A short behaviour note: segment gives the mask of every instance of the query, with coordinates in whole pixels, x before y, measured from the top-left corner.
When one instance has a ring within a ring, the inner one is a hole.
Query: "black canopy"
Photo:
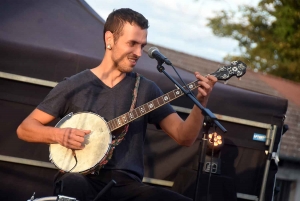
[[[0,100],[1,114],[0,155],[43,161],[48,161],[48,145],[32,144],[19,140],[16,135],[15,130],[21,122],[47,94],[52,87],[28,83],[8,78],[6,73],[44,80],[58,82],[64,78],[86,69],[95,67],[100,63],[104,53],[104,45],[102,36],[104,20],[95,13],[83,0],[53,0],[49,1],[29,0],[25,1],[19,0],[0,0],[0,71],[2,78],[0,78]],[[213,90],[208,107],[214,113],[278,126],[274,150],[276,151],[280,138],[280,133],[283,122],[282,120],[287,108],[286,100],[218,83]],[[183,148],[176,145],[173,141],[160,131],[149,126],[146,140],[145,159],[145,176],[161,179],[174,180],[179,167],[191,167],[198,150],[198,142],[190,148]],[[6,162],[0,162],[0,200],[13,195],[11,200],[28,199],[35,190],[38,197],[51,195],[51,179],[54,174],[53,170],[14,164]],[[238,175],[238,171],[244,168],[248,164],[237,164],[234,160],[224,168],[223,173],[234,178],[237,185],[243,184],[245,188],[237,189],[243,193],[259,195],[260,178],[266,159],[264,152],[266,146],[262,143],[258,144],[252,140],[252,134],[256,132],[266,132],[262,129],[255,130],[249,127],[221,121],[228,131],[227,138],[228,150],[239,147],[257,150],[259,157],[253,155],[253,171],[257,180],[246,185],[242,180],[248,177],[244,175],[245,171],[241,171],[244,177]],[[175,88],[173,83],[156,69],[156,61],[148,57],[146,53],[139,60],[135,70],[158,84],[165,93]],[[187,97],[182,97],[172,102],[172,105],[188,108],[192,108],[192,103]],[[193,73],[178,69],[179,73],[187,84],[195,80]],[[246,151],[236,151],[234,158],[238,157],[240,161],[247,161]],[[177,77],[172,69],[165,67],[170,76]],[[183,118],[187,115],[180,112]],[[229,170],[229,166],[233,168]]]

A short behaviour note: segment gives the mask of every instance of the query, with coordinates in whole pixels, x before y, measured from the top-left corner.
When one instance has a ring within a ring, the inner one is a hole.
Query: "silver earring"
[[[108,44],[107,47],[107,49],[111,50],[112,48],[110,44]]]

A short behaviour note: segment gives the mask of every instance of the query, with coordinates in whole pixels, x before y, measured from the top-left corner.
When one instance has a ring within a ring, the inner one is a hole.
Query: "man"
[[[132,72],[134,67],[141,55],[143,47],[147,44],[147,38],[148,20],[142,15],[130,9],[119,9],[114,11],[109,15],[105,24],[103,36],[106,47],[105,55],[100,65],[90,70],[86,70],[68,78],[57,85],[37,107],[21,124],[17,130],[18,137],[28,142],[57,143],[67,148],[74,150],[84,149],[84,136],[92,131],[73,128],[62,128],[45,126],[56,118],[61,118],[71,112],[79,112],[88,111],[99,114],[106,119],[110,120],[129,111],[136,82],[136,74]],[[113,179],[118,183],[104,194],[100,200],[191,200],[181,195],[161,188],[149,186],[142,183],[143,173],[143,144],[147,123],[156,124],[180,145],[189,146],[193,144],[198,135],[202,125],[203,117],[199,108],[195,106],[187,119],[183,121],[168,103],[167,104],[131,122],[124,139],[114,150],[111,160],[99,171],[85,175],[74,173],[59,174],[56,181],[55,193],[76,198],[81,201],[94,199],[99,192]],[[161,91],[155,83],[141,76],[135,107],[142,105],[162,95]],[[195,75],[199,82],[197,98],[202,104],[206,105],[210,93],[217,79],[212,76],[205,77],[196,72]]]

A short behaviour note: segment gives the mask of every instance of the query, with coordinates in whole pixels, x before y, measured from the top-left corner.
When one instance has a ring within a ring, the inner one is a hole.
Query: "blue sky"
[[[256,6],[258,4],[258,0],[179,0],[164,0],[162,1],[156,0],[85,0],[103,19],[106,19],[108,15],[113,9],[124,8],[130,8],[143,14],[149,21],[150,27],[148,31],[148,42],[193,55],[216,61],[222,61],[224,56],[230,53],[238,53],[238,43],[232,39],[226,38],[221,38],[214,36],[210,28],[206,26],[208,17],[213,17],[215,13],[221,10],[237,10],[238,6],[244,4]]]

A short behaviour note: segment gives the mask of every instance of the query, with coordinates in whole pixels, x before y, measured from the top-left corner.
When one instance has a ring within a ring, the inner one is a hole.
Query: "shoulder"
[[[66,77],[62,80],[65,81],[76,82],[82,80],[88,80],[92,78],[93,77],[93,73],[89,70],[91,69],[87,69],[85,70],[80,72],[69,77]]]
[[[80,72],[76,74],[72,75],[69,77],[64,77],[62,81],[58,83],[57,87],[76,86],[82,83],[90,81],[93,79],[93,74],[89,71],[91,70],[87,69],[85,70]]]
[[[156,89],[160,89],[159,88],[155,82],[151,80],[140,74],[140,82],[142,85],[144,87]]]
[[[152,100],[162,95],[163,93],[162,91],[157,84],[153,81],[147,78],[142,75],[140,75],[140,79],[139,92],[140,95],[147,97],[147,100]]]
[[[135,82],[138,74],[140,77],[140,87],[147,88],[147,89],[150,88],[159,88],[154,81],[151,80],[147,78],[141,74],[136,73],[134,72],[130,72],[132,73],[127,73],[126,76],[130,79],[127,79]]]

